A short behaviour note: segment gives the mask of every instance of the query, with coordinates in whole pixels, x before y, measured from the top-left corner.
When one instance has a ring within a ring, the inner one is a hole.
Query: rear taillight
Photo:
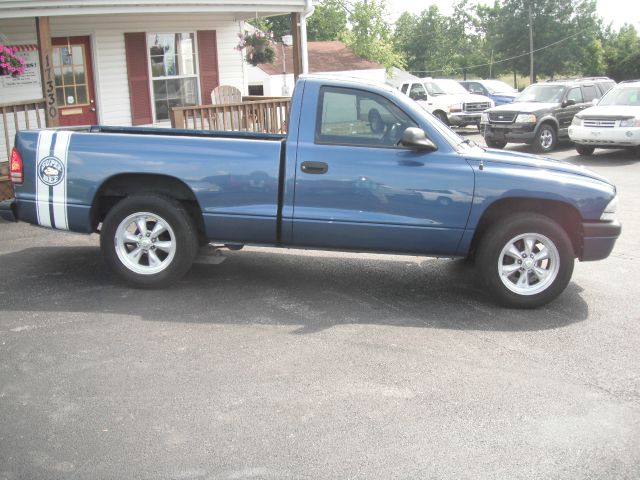
[[[23,162],[21,156],[16,148],[14,147],[11,152],[10,165],[10,178],[13,183],[19,184],[23,184]]]

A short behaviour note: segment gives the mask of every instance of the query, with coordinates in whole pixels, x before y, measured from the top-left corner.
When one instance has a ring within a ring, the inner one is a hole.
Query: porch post
[[[52,50],[52,43],[50,30],[49,17],[36,17],[36,25],[41,77],[42,88],[45,101],[45,122],[47,127],[55,127],[59,126],[59,120],[53,67]]]
[[[291,25],[293,41],[293,58],[294,80],[297,80],[298,76],[302,73],[301,44],[300,19],[300,13],[291,13]]]

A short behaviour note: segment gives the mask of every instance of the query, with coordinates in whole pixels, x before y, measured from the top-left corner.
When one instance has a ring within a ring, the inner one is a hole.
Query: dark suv
[[[508,143],[524,143],[532,145],[535,151],[545,153],[554,149],[559,139],[568,138],[568,129],[575,115],[580,111],[592,105],[594,100],[601,98],[616,82],[605,77],[586,78],[551,81],[533,84],[528,87],[511,103],[488,109],[482,114],[481,127],[487,146],[494,148],[502,148]]]

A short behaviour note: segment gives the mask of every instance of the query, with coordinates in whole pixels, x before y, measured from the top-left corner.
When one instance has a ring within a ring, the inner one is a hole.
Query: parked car
[[[460,110],[460,103],[457,97],[438,92],[437,94],[433,94],[433,89],[429,91],[422,80],[403,82],[399,90],[417,102],[422,108],[435,116],[445,124],[448,124],[448,117],[450,112]]]
[[[569,138],[575,142],[577,152],[581,155],[591,155],[596,148],[634,148],[640,156],[640,80],[622,82],[607,92],[595,106],[587,108],[575,116],[569,129]]]
[[[428,78],[423,80],[427,89],[433,92],[437,95],[445,94],[457,99],[459,107],[451,110],[448,116],[448,125],[462,127],[470,125],[477,125],[479,129],[481,113],[490,108],[496,105],[489,97],[470,93],[456,81],[451,79],[434,79]]]
[[[533,84],[528,87],[511,103],[492,108],[483,113],[481,122],[483,135],[488,146],[494,148],[502,148],[508,143],[524,143],[532,145],[534,151],[542,153],[553,151],[559,139],[568,138],[568,130],[575,115],[579,112],[592,105],[594,100],[601,98],[609,90],[612,80],[587,78],[553,81]]]
[[[487,149],[466,141],[396,89],[361,81],[302,75],[293,94],[287,135],[246,132],[219,132],[131,127],[90,127],[84,130],[25,130],[17,133],[9,171],[15,190],[15,199],[0,203],[2,217],[63,231],[100,234],[101,251],[109,267],[123,280],[138,288],[165,287],[182,276],[190,267],[200,246],[212,242],[238,247],[244,244],[337,250],[382,252],[473,258],[489,293],[504,305],[530,309],[550,302],[564,290],[570,280],[576,258],[585,261],[608,257],[622,228],[615,218],[617,195],[615,186],[597,174],[571,164],[525,154]],[[374,110],[381,125],[368,121]]]
[[[472,80],[458,81],[462,86],[471,93],[476,94],[483,95],[493,100],[496,106],[513,102],[519,93],[517,89],[500,80],[489,79],[487,80]]]

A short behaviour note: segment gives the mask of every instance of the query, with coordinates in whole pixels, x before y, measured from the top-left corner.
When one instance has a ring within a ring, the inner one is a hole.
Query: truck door
[[[298,141],[293,214],[292,243],[297,246],[362,250],[447,254],[454,253],[466,224],[473,193],[473,172],[464,159],[452,152],[426,152],[407,149],[397,145],[404,128],[418,125],[416,121],[383,96],[359,89],[315,85],[317,92],[304,91],[307,102],[318,99],[317,107],[311,104],[305,106],[307,112],[315,111],[315,127],[302,130]]]

